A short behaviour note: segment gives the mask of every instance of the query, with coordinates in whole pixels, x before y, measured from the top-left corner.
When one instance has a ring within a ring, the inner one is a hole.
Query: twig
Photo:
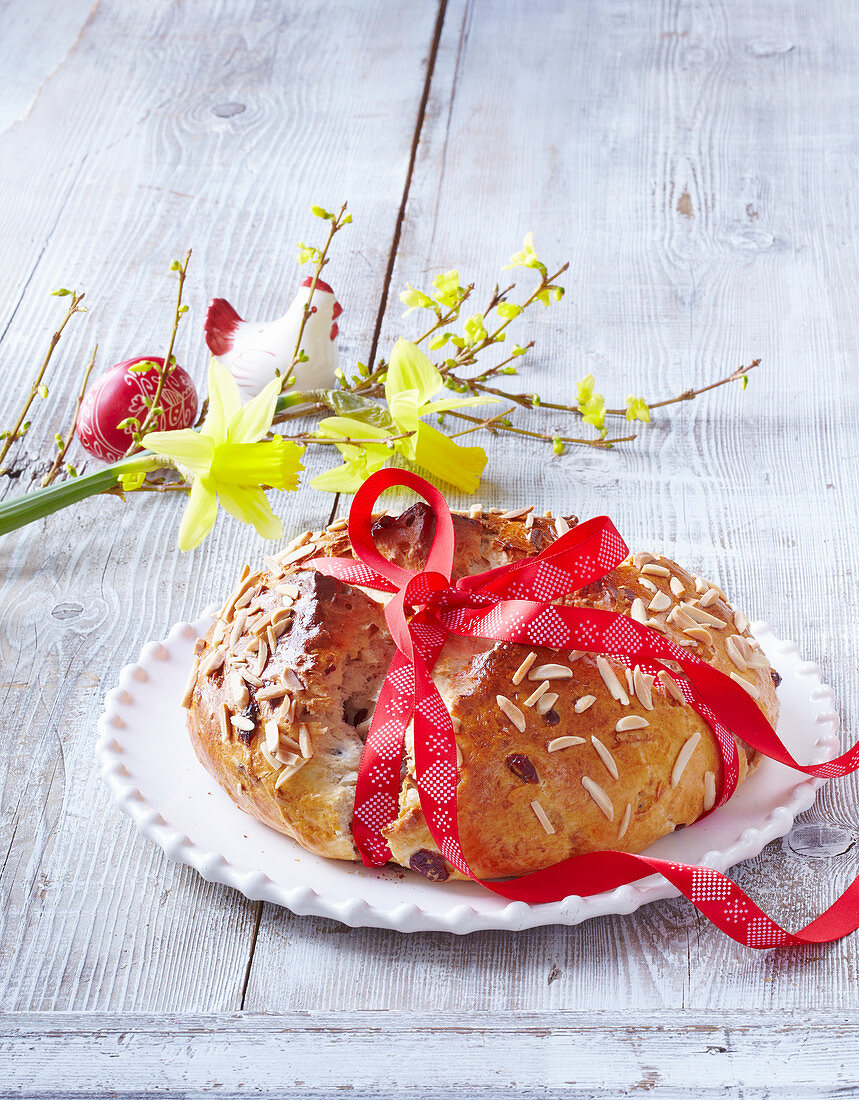
[[[84,398],[88,381],[94,366],[99,346],[96,344],[89,362],[84,374],[83,381],[77,399],[70,428],[64,439],[60,440],[59,450],[50,469],[41,482],[42,487],[48,486],[55,478],[65,459],[66,453],[74,438],[81,406]]]
[[[442,314],[440,310],[436,313],[437,321],[419,337],[413,341],[417,346],[434,332],[448,324],[457,318],[461,309],[462,305],[470,296],[474,289],[474,283],[471,283],[465,288],[462,296],[454,306],[448,308],[447,312]]]
[[[398,441],[414,436],[416,432],[412,431],[376,439],[344,437],[340,438],[323,438],[310,434],[302,434],[294,436],[284,436],[284,438],[307,445],[312,444],[341,446],[339,445],[363,446],[369,444],[374,445],[378,444],[388,446]]]
[[[158,370],[158,381],[155,392],[142,423],[133,433],[133,441],[126,453],[127,458],[143,448],[140,441],[161,415],[162,411],[159,405],[165,382],[174,369],[171,360],[175,341],[180,321],[187,307],[183,307],[182,300],[183,290],[189,261],[193,251],[189,248],[183,262],[175,261],[170,268],[177,271],[179,276],[175,311],[168,348],[163,364]]]
[[[281,389],[282,393],[289,387],[295,367],[301,360],[301,343],[307,322],[312,313],[311,304],[322,271],[328,262],[327,257],[328,250],[335,234],[347,223],[343,219],[347,209],[347,203],[343,202],[337,217],[331,216],[328,236],[318,257],[314,262],[314,271],[307,299],[304,304],[301,320],[291,363],[283,379]]]
[[[727,376],[715,382],[697,389],[689,389],[675,397],[657,402],[645,402],[651,410],[668,406],[675,403],[691,400],[704,393],[734,381],[738,381],[760,365],[760,359],[755,359],[747,366],[742,366]],[[607,409],[606,414],[611,415],[625,415],[626,409]],[[551,408],[556,407],[543,403],[544,407]]]
[[[27,399],[13,429],[7,434],[0,453],[0,474],[7,472],[2,464],[12,444],[17,441],[26,430],[22,431],[26,416],[42,385],[42,381],[54,351],[68,322],[75,313],[86,311],[80,308],[80,304],[86,293],[78,294],[74,291],[63,291],[56,294],[63,296],[71,294],[72,301],[63,320],[52,336],[45,356]]]
[[[493,430],[502,431],[528,437],[534,438],[553,443],[557,440],[566,443],[580,444],[602,449],[609,449],[616,443],[632,441],[638,437],[634,435],[602,439],[589,439],[561,436],[531,431],[513,426],[500,424],[493,425]],[[482,428],[483,424],[482,419],[457,411],[449,410],[444,413],[445,416],[451,416],[474,423]]]

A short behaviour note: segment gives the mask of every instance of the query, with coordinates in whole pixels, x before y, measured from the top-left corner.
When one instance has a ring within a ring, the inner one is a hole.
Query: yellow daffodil
[[[352,439],[360,441],[357,445],[338,443],[337,448],[345,459],[343,464],[319,475],[310,483],[313,488],[325,491],[355,493],[366,478],[383,467],[393,454],[392,449],[377,440],[389,439],[391,432],[348,417],[328,417],[321,422],[316,434],[322,439]]]
[[[320,424],[317,434],[322,438],[356,441],[336,444],[345,460],[343,464],[319,476],[311,483],[314,488],[354,493],[367,476],[379,469],[396,453],[413,462],[438,478],[470,493],[474,492],[487,461],[486,453],[481,447],[461,447],[451,437],[422,422],[424,416],[467,406],[496,403],[496,399],[481,397],[429,399],[443,387],[443,378],[438,370],[415,344],[400,339],[393,349],[387,371],[385,392],[389,413],[384,427],[346,416],[325,418]]]
[[[215,522],[218,500],[228,513],[243,522],[252,524],[261,536],[271,539],[283,536],[282,522],[273,514],[263,488],[292,489],[297,488],[303,448],[276,435],[271,439],[264,438],[270,429],[281,382],[276,378],[257,396],[242,406],[236,382],[221,364],[212,359],[209,371],[208,413],[199,433],[191,429],[151,432],[142,438],[143,445],[179,468],[191,483],[190,499],[181,524],[178,542],[182,550],[194,549],[206,536]]]
[[[401,339],[394,345],[387,371],[385,396],[396,430],[393,434],[411,433],[396,443],[398,452],[435,476],[469,493],[474,493],[487,460],[486,452],[480,447],[461,447],[451,437],[422,422],[424,416],[469,406],[497,403],[495,398],[480,397],[429,399],[443,387],[443,379],[439,371],[415,344]]]

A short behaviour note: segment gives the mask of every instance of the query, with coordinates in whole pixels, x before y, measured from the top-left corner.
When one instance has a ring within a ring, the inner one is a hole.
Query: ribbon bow
[[[859,928],[859,879],[819,918],[793,935],[768,918],[732,881],[715,870],[611,850],[572,857],[545,869],[503,882],[481,881],[472,871],[461,849],[457,821],[457,756],[452,720],[430,675],[449,634],[601,654],[628,668],[639,665],[644,673],[669,672],[686,700],[712,729],[722,758],[721,786],[714,808],[726,803],[737,786],[739,767],[734,734],[766,756],[810,775],[828,778],[845,775],[859,767],[859,746],[822,765],[802,765],[793,759],[748,693],[732,679],[652,629],[618,613],[553,603],[612,572],[629,551],[608,517],[598,517],[577,525],[539,554],[453,583],[454,523],[444,497],[424,479],[401,469],[385,469],[371,476],[356,493],[349,515],[349,534],[355,558],[316,558],[307,566],[346,582],[393,594],[384,611],[396,651],[378,699],[359,768],[353,817],[353,836],[365,865],[382,865],[392,856],[382,831],[398,816],[401,766],[407,726],[414,721],[415,776],[425,820],[442,856],[457,870],[502,897],[534,904],[556,901],[572,894],[587,896],[638,880],[655,872],[665,877],[713,922],[736,941],[758,948],[835,940]],[[424,569],[412,572],[386,559],[376,548],[372,533],[372,509],[381,493],[395,485],[411,488],[427,502],[435,516],[436,530]],[[664,667],[665,660],[680,665],[682,676]],[[629,702],[620,680],[617,698]]]

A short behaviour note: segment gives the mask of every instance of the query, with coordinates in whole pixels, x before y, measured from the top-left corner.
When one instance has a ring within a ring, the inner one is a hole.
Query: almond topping
[[[757,686],[741,677],[732,671],[730,674],[730,678],[743,687],[752,698],[756,700],[760,698],[760,692]]]
[[[742,634],[748,631],[750,623],[748,619],[744,613],[740,611],[734,611],[734,624],[737,630]]]
[[[697,625],[695,620],[690,617],[683,608],[677,606],[671,611],[667,617],[667,621],[681,628],[690,627]]]
[[[632,806],[628,803],[625,810],[617,835],[618,840],[623,838],[627,831],[631,820],[632,810]]]
[[[195,659],[181,702],[181,706],[186,709],[190,706],[196,684],[198,672],[198,663]]]
[[[521,518],[527,515],[533,511],[533,504],[532,506],[524,507],[519,509],[506,512],[498,516],[498,521],[507,521]]]
[[[619,776],[617,765],[611,753],[608,749],[596,736],[591,736],[591,742],[594,748],[602,760],[605,766],[614,779],[617,780]]]
[[[666,692],[682,705],[685,704],[685,698],[681,689],[674,678],[666,671],[659,671],[658,678]]]
[[[281,698],[286,694],[287,690],[286,686],[281,683],[264,687],[256,692],[256,699],[261,701]]]
[[[652,693],[652,686],[654,679],[653,675],[646,674],[641,670],[640,666],[635,666],[633,673],[633,678],[634,690],[637,697],[642,706],[647,710],[653,710]]]
[[[222,742],[227,743],[230,739],[231,731],[229,719],[230,715],[229,710],[226,704],[222,702],[219,713],[221,737]]]
[[[545,715],[553,708],[559,697],[557,693],[547,692],[539,699],[534,708],[539,715]]]
[[[728,624],[702,608],[688,603],[684,608],[685,612],[698,623],[714,627],[717,629],[725,629]]]
[[[643,601],[641,598],[637,598],[633,601],[630,613],[631,618],[640,623],[645,624],[648,618],[647,610]]]
[[[513,724],[519,732],[524,732],[526,725],[526,721],[522,712],[517,705],[505,696],[498,694],[496,698],[497,705]]]
[[[569,667],[558,664],[545,664],[537,667],[531,670],[528,675],[528,679],[532,681],[537,680],[551,680],[572,678],[573,672]]]
[[[653,597],[648,606],[648,610],[654,612],[660,612],[668,610],[671,606],[671,599],[666,593],[659,591]]]
[[[226,649],[221,647],[213,652],[205,661],[201,663],[200,670],[204,675],[208,675],[220,669],[224,663],[226,656]]]
[[[646,565],[656,561],[655,557],[652,553],[646,552],[639,552],[633,555],[633,563],[640,571]]]
[[[234,649],[243,631],[248,615],[247,609],[242,609],[235,615],[228,643],[230,650]]]
[[[712,809],[715,804],[716,798],[715,774],[711,771],[706,771],[704,777],[704,791],[703,808],[706,813]]]
[[[732,635],[727,638],[726,643],[726,651],[729,658],[736,667],[741,671],[748,671],[748,665],[744,655],[744,650],[742,644],[745,640],[739,635]]]
[[[579,714],[582,713],[591,707],[596,700],[596,697],[592,695],[585,695],[577,700],[574,705],[575,712]]]
[[[544,680],[540,686],[526,699],[524,701],[523,705],[527,707],[531,707],[549,690],[550,684],[549,680]]]
[[[281,564],[286,565],[293,564],[306,558],[315,553],[316,549],[315,545],[299,547],[281,556]]]
[[[231,672],[228,677],[228,684],[229,692],[233,706],[240,711],[244,710],[249,701],[249,695],[248,690],[242,678],[235,672]]]
[[[552,753],[567,748],[586,743],[584,738],[572,736],[561,736],[550,741],[547,745],[547,752]]]
[[[598,669],[605,685],[612,697],[618,701],[624,706],[629,705],[629,698],[613,669],[605,657],[598,655],[596,661]]]
[[[258,647],[256,670],[257,676],[261,676],[268,660],[268,646],[266,642],[260,639]]]
[[[641,573],[644,575],[661,577],[666,578],[670,577],[670,572],[668,568],[657,564],[646,564],[641,569]]]
[[[306,725],[301,725],[299,729],[299,745],[301,756],[305,759],[309,759],[313,754],[313,748],[309,731]]]
[[[712,645],[712,637],[707,629],[702,626],[686,628],[682,633],[697,641],[708,645]]]
[[[594,801],[609,821],[613,821],[614,814],[612,802],[603,788],[588,776],[583,776],[581,780],[582,785],[588,792]]]
[[[618,732],[649,727],[649,721],[638,715],[627,715],[619,720],[616,724],[615,729]]]
[[[678,599],[685,594],[685,587],[677,577],[672,577],[669,586],[671,591]]]
[[[277,720],[271,719],[264,723],[265,743],[266,747],[272,754],[278,751],[280,734]]]
[[[714,588],[710,587],[706,591],[701,597],[698,602],[699,606],[705,608],[711,606],[714,602],[720,598],[718,590]]]
[[[290,779],[303,767],[306,762],[303,758],[290,766],[285,767],[280,773],[277,778],[274,785],[275,789],[279,789],[282,785]]]
[[[517,686],[521,683],[525,676],[533,665],[537,658],[537,654],[534,650],[524,659],[512,677],[512,683]]]
[[[646,578],[642,577],[639,580],[639,584],[644,588],[651,592],[656,593],[658,590],[656,585],[650,580]]]
[[[246,732],[250,732],[254,730],[255,726],[252,720],[241,715],[232,715],[230,718],[230,723],[236,728]]]
[[[530,803],[532,810],[542,826],[546,833],[550,835],[555,833],[555,830],[544,810],[540,803],[535,800]]]
[[[676,788],[687,765],[697,746],[701,739],[701,734],[697,732],[689,737],[682,747],[678,755],[671,774],[671,786]]]

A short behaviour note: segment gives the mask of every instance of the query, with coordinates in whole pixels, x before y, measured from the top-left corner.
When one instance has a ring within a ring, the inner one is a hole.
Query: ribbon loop
[[[684,698],[711,728],[722,757],[721,786],[715,806],[722,805],[733,793],[740,773],[735,735],[765,755],[809,774],[830,777],[859,769],[859,745],[824,765],[800,765],[793,759],[750,696],[728,676],[650,628],[622,614],[555,602],[606,576],[627,556],[628,549],[608,517],[597,517],[571,529],[538,555],[451,583],[454,548],[453,518],[441,493],[415,474],[390,468],[372,475],[359,489],[350,511],[349,534],[356,559],[313,559],[306,565],[350,583],[394,593],[384,612],[397,649],[376,706],[359,768],[353,818],[354,841],[366,865],[381,865],[392,856],[383,832],[398,817],[402,759],[407,728],[413,719],[416,780],[425,819],[439,851],[454,868],[503,898],[538,904],[577,894],[586,896],[659,872],[731,937],[754,948],[836,940],[859,927],[859,878],[823,916],[799,933],[789,934],[768,918],[732,881],[715,871],[612,850],[569,858],[551,867],[504,882],[487,882],[474,875],[460,846],[457,818],[457,749],[451,719],[431,675],[449,634],[603,654],[630,668],[637,665],[653,676],[675,661],[683,673],[671,672]],[[372,509],[381,493],[395,485],[412,489],[429,504],[437,524],[426,562],[421,570],[408,570],[386,559],[376,548],[372,533]]]
[[[350,511],[349,522],[350,539],[356,556],[370,568],[399,587],[406,585],[410,579],[418,574],[397,565],[386,558],[376,548],[372,533],[372,517],[373,507],[383,492],[394,486],[405,486],[420,495],[431,508],[436,522],[436,530],[423,572],[441,573],[449,582],[452,569],[454,542],[452,517],[442,494],[422,478],[404,470],[390,468],[379,471],[365,481],[356,494]]]

